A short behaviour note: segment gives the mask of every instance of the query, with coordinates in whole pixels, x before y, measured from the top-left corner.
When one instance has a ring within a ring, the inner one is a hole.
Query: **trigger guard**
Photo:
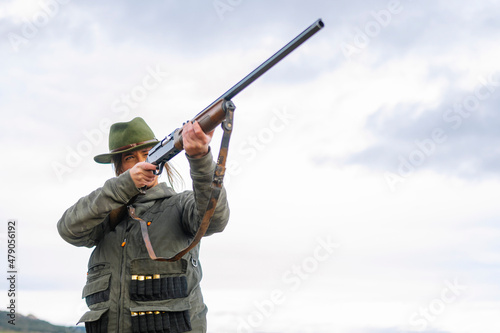
[[[157,176],[159,176],[162,172],[165,165],[165,162],[160,163],[157,167],[157,169],[152,172]]]

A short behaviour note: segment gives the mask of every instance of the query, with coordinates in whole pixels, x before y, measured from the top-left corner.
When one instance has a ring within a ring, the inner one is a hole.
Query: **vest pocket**
[[[110,292],[109,283],[111,275],[110,273],[94,278],[90,281],[88,281],[83,290],[82,294],[82,298],[85,298],[87,305],[90,307],[95,304],[108,301],[110,296]]]
[[[184,259],[173,262],[168,262],[154,261],[148,258],[140,258],[131,260],[131,278],[129,287],[130,297],[131,301],[162,301],[166,300],[184,298],[188,296],[188,288],[187,279],[185,275],[187,270],[188,262]]]
[[[188,296],[187,281],[186,276],[167,276],[161,277],[160,273],[152,276],[134,275],[133,274],[130,286],[130,299],[136,301],[147,301],[164,300],[180,298],[184,298]]]
[[[131,261],[131,277],[129,288],[131,304],[130,310],[132,329],[133,333],[179,333],[191,331],[191,327],[190,314],[189,310],[191,306],[188,299],[188,288],[186,275],[188,262],[184,259],[173,262],[168,262],[154,261],[148,258],[139,258]]]
[[[189,309],[172,311],[172,309],[161,307],[136,307],[131,309],[131,315],[132,333],[149,333],[153,332],[158,333],[181,333],[191,331],[191,326]]]
[[[100,310],[92,310],[87,312],[82,316],[77,324],[81,323],[85,323],[85,328],[87,333],[107,333],[108,317],[108,312],[107,314],[108,309],[102,309]]]

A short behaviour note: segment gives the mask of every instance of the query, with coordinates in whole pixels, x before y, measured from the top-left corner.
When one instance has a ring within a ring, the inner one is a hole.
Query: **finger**
[[[188,123],[187,123],[183,126],[182,135],[183,141],[184,145],[185,145],[190,142],[191,138],[190,139],[191,135],[190,133],[191,129],[191,125]]]
[[[191,123],[192,122],[188,122],[183,126],[182,137],[183,135],[183,140],[185,139],[190,140],[193,136],[193,127]]]
[[[193,124],[193,131],[197,139],[204,141],[205,142],[209,139],[206,137],[210,137],[211,139],[211,135],[207,135],[202,129],[197,120]],[[211,133],[213,134],[213,130]]]
[[[194,123],[189,122],[189,123],[185,125],[185,127],[183,131],[183,140],[187,143],[197,144],[198,141],[200,141],[199,135],[196,133],[195,126],[192,124]]]
[[[141,180],[145,186],[146,185],[147,185],[154,181],[156,176],[147,175],[143,175],[142,179]]]
[[[157,166],[153,164],[145,162],[141,162],[136,165],[143,170],[148,171],[153,171],[157,169]]]
[[[192,127],[193,126],[191,121],[187,121],[184,125],[183,127],[183,131],[187,133],[191,132],[193,130]]]

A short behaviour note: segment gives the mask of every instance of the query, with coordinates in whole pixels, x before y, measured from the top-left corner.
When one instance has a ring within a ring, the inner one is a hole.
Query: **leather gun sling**
[[[223,134],[219,153],[215,169],[211,186],[211,194],[204,214],[197,232],[188,246],[170,258],[157,257],[150,241],[147,223],[135,214],[135,208],[131,205],[128,206],[128,210],[129,216],[140,223],[142,236],[148,253],[152,260],[161,261],[166,261],[170,262],[179,260],[187,253],[196,246],[205,234],[210,224],[211,219],[215,211],[222,188],[223,180],[229,145],[230,136],[232,132],[233,122],[234,105],[230,102],[226,112],[226,119],[222,124]]]

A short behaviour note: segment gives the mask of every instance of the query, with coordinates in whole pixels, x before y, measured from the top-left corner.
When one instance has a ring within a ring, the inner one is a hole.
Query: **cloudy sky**
[[[366,1],[254,1],[236,0],[127,2],[123,1],[7,0],[0,2],[0,94],[3,191],[0,195],[1,251],[7,259],[7,221],[17,219],[17,312],[72,326],[87,308],[81,298],[90,249],[72,247],[59,237],[55,226],[65,209],[113,176],[112,167],[95,164],[91,157],[107,151],[108,124],[143,116],[160,139],[196,114],[317,19],[322,17],[326,27],[233,100],[237,107],[226,181],[232,216],[226,231],[202,241],[203,292],[209,308],[209,332],[296,332],[395,333],[408,332],[457,333],[498,332],[500,303],[500,237],[498,200],[500,156],[500,69],[498,63],[500,56],[500,1]],[[176,189],[191,188],[185,158],[181,154],[172,161],[185,180]],[[2,304],[7,304],[6,279],[2,279]],[[218,151],[220,129],[211,144]]]

